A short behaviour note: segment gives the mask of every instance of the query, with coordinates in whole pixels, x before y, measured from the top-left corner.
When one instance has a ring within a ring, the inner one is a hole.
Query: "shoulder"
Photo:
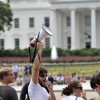
[[[31,82],[29,82],[25,83],[22,87],[22,89],[28,89],[29,83]]]
[[[0,88],[5,89],[9,91],[16,91],[13,87],[9,86],[0,86]]]
[[[77,100],[85,100],[83,98],[79,97],[77,97]]]
[[[29,82],[27,82],[22,86],[28,86],[30,84],[30,80]]]
[[[8,85],[8,89],[11,91],[16,92],[16,91],[13,87],[9,86]]]
[[[18,100],[18,98],[16,90],[12,87],[9,86],[8,88],[9,90],[9,94],[11,99],[9,100]]]
[[[28,86],[28,90],[33,90],[33,88],[39,88],[40,86],[40,84],[39,83],[35,84],[32,80],[31,78],[29,85]]]
[[[61,99],[64,100],[75,100],[76,96],[71,95],[69,96],[65,96]]]
[[[96,97],[95,96],[95,100],[100,100],[100,96]]]

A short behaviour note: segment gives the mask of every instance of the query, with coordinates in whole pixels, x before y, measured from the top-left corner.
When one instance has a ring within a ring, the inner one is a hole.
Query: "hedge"
[[[58,57],[71,56],[99,56],[100,54],[100,49],[87,49],[73,50],[66,50],[59,48],[57,48]],[[13,56],[20,57],[28,57],[29,55],[29,49],[27,48],[28,49],[19,50],[21,49],[7,50],[0,50],[0,57],[7,57],[5,56],[10,57],[15,57]],[[51,55],[51,48],[44,48],[43,51],[42,56],[45,57],[50,57]],[[34,49],[30,49],[32,56],[34,53]]]

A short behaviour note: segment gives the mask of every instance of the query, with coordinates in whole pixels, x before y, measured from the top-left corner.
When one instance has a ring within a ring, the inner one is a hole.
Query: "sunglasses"
[[[47,74],[41,74],[38,76],[43,77],[47,77]]]
[[[83,87],[79,86],[81,87],[76,87],[76,89],[77,89],[83,90]]]
[[[12,73],[10,74],[7,75],[9,76],[14,76],[14,74]]]

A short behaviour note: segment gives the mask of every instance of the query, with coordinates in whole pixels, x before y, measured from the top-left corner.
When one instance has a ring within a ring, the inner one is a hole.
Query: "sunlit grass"
[[[48,74],[52,74],[50,73],[55,74],[63,73],[62,74],[70,73],[74,73],[75,72],[79,75],[84,72],[86,75],[91,75],[95,72],[99,70],[100,70],[100,65],[98,64],[96,65],[75,65],[71,66],[73,65],[59,66],[45,66],[48,70]]]

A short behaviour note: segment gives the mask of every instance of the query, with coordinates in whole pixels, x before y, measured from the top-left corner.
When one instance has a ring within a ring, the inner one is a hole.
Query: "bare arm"
[[[40,66],[41,62],[40,63],[41,57],[41,56],[43,48],[43,43],[42,42],[38,42],[37,45],[38,52],[34,60],[34,64],[32,70],[32,80],[36,85],[38,83],[39,71]]]
[[[48,84],[49,91],[50,93],[49,92],[50,96],[49,100],[56,100],[56,99],[53,89],[53,85],[50,81]]]

